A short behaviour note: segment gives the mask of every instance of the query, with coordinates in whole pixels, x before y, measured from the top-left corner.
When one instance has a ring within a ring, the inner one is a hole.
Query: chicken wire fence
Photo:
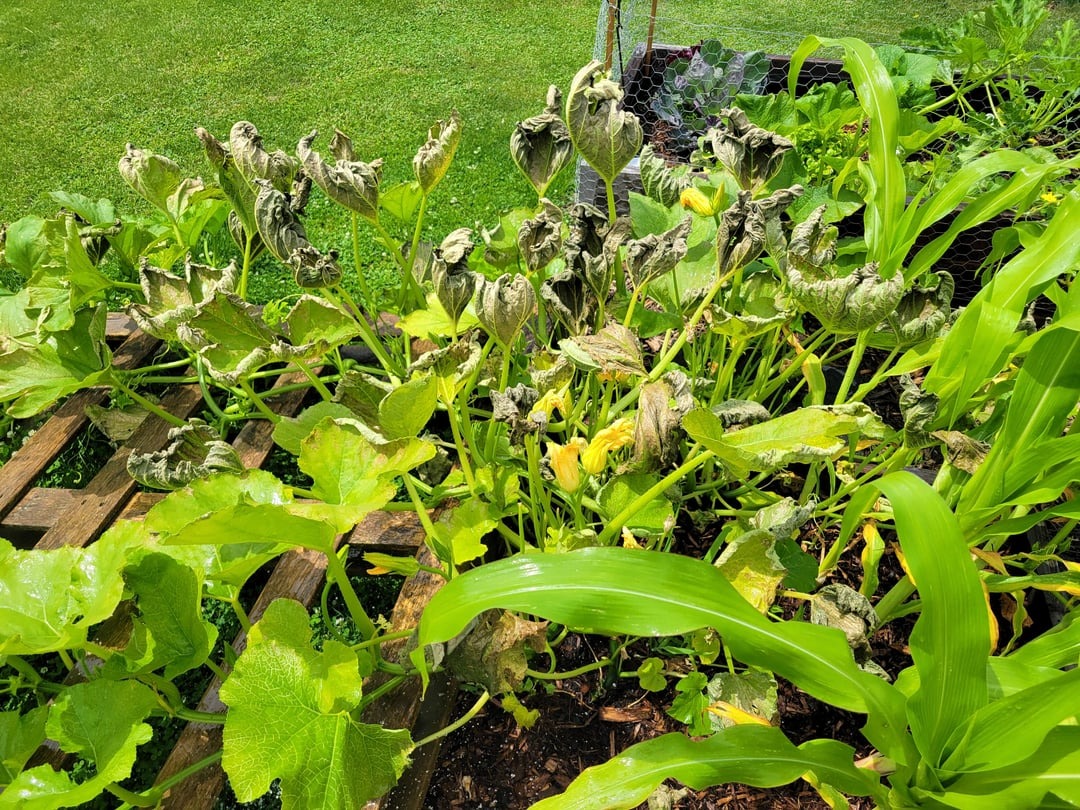
[[[747,64],[739,61],[743,53],[758,52],[756,94],[771,94],[787,88],[789,61],[788,57],[810,32],[763,30],[725,25],[717,21],[689,20],[679,16],[677,5],[649,0],[604,0],[599,11],[593,58],[610,67],[612,78],[621,83],[625,95],[621,106],[639,116],[647,143],[655,143],[664,138],[669,127],[657,112],[657,96],[663,82],[666,62],[687,56],[689,47],[711,41],[714,47],[724,46],[739,54],[726,66],[727,72],[751,70]],[[981,286],[975,272],[993,251],[993,235],[1012,221],[1004,214],[966,232],[965,237],[935,263],[935,269],[949,271],[956,279],[955,303],[968,302]],[[797,82],[799,94],[814,85],[827,82],[843,83],[849,80],[840,60],[843,51],[822,49],[804,63]],[[577,167],[576,199],[606,210],[606,190],[603,182],[589,166],[580,160]],[[615,197],[620,215],[628,212],[628,192],[642,192],[637,157],[615,181]],[[926,230],[913,250],[917,250],[947,230],[952,220],[948,217]],[[873,32],[831,31],[834,36],[854,35],[875,45],[894,44],[875,40]],[[673,150],[663,150],[669,161],[673,159]],[[840,223],[850,227],[858,228],[857,223]]]

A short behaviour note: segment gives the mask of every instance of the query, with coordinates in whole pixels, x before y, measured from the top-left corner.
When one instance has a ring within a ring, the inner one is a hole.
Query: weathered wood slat
[[[325,576],[326,561],[323,554],[301,549],[289,552],[280,559],[249,615],[252,622],[257,621],[272,601],[279,598],[292,598],[310,607],[320,590]],[[222,725],[190,722],[185,728],[154,783],[159,784],[220,749],[222,745]],[[169,789],[161,806],[178,810],[210,810],[224,786],[225,777],[220,765],[216,764],[202,769]],[[227,709],[219,698],[220,682],[215,676],[198,705],[200,711],[222,713]],[[242,630],[232,643],[238,655],[246,647],[247,635]]]
[[[446,676],[434,677],[426,696],[421,700],[421,685],[418,678],[411,679],[372,705],[364,717],[365,721],[391,728],[410,729],[415,740],[445,725],[453,704],[456,687]],[[368,802],[364,810],[420,810],[427,791],[440,744],[438,740],[414,752],[412,765],[403,775],[401,783],[385,797]],[[442,578],[422,569],[416,576],[406,580],[391,616],[392,632],[416,627],[426,605],[446,581]],[[388,661],[408,664],[408,638],[383,644],[383,654]],[[439,562],[427,547],[422,545],[416,556],[421,565],[438,568]],[[422,711],[430,729],[414,730]],[[376,675],[364,689],[373,689],[386,680]]]
[[[68,398],[60,407],[0,469],[0,517],[5,516],[20,501],[36,480],[89,422],[86,412],[87,406],[104,403],[108,396],[108,388],[92,388],[77,392]],[[123,369],[135,369],[149,356],[161,342],[141,331],[130,336],[114,354],[114,365]]]
[[[148,452],[159,450],[167,444],[169,431],[172,426],[155,416],[150,416],[141,423],[129,440],[114,455],[82,491],[82,496],[69,512],[45,533],[35,547],[39,549],[58,548],[65,545],[83,546],[95,539],[112,523],[137,488],[136,482],[127,474],[126,461],[133,450]],[[203,402],[199,386],[189,385],[172,388],[159,404],[165,410],[183,419],[194,413]]]

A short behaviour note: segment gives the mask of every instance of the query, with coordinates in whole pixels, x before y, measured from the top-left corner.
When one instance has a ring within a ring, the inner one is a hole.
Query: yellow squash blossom
[[[680,203],[682,207],[702,216],[713,216],[716,212],[716,207],[713,202],[707,195],[697,188],[691,187],[682,191],[680,197]]]
[[[632,420],[628,418],[620,418],[610,425],[598,431],[583,453],[581,459],[582,465],[587,472],[594,475],[600,473],[606,465],[608,452],[633,444],[634,438],[634,425]]]
[[[559,445],[555,443],[548,443],[548,453],[550,465],[558,483],[563,490],[569,493],[575,492],[581,483],[580,469],[578,461],[581,450],[586,447],[586,442],[577,436],[565,445]]]
[[[569,410],[569,406],[567,394],[568,390],[565,388],[558,391],[554,390],[550,390],[542,395],[530,411],[530,416],[543,412],[549,421],[552,417],[557,409],[561,415],[565,417]]]

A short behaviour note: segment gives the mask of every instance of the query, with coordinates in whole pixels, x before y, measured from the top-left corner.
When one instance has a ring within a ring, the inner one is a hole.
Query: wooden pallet
[[[125,468],[131,452],[154,452],[167,445],[170,425],[150,414],[83,489],[37,487],[34,483],[89,424],[86,408],[106,402],[108,389],[88,389],[70,396],[0,470],[0,536],[26,548],[49,549],[90,544],[118,519],[139,519],[164,495],[139,491]],[[424,544],[425,530],[412,512],[376,512],[336,542],[350,545],[350,556],[368,551],[416,555],[423,565],[437,565]],[[408,728],[419,739],[445,723],[453,700],[453,684],[436,680],[422,704],[417,683],[372,706],[364,720],[395,728]],[[301,549],[282,555],[248,615],[256,622],[270,603],[279,598],[292,598],[310,607],[318,597],[325,580],[326,560],[321,554]],[[220,749],[222,725],[188,723],[154,783],[158,784]],[[226,779],[219,765],[204,768],[169,788],[163,806],[180,810],[208,810],[214,806]],[[418,752],[400,787],[381,800],[370,802],[365,810],[413,810],[421,805],[438,748],[435,743]],[[115,344],[114,363],[121,368],[136,368],[153,355],[160,343],[137,329],[127,317],[110,315],[107,337]],[[411,628],[442,579],[423,572],[405,582],[390,619],[394,630]],[[247,469],[262,467],[273,449],[271,422],[253,419],[240,432],[233,443]],[[166,391],[159,404],[166,410],[185,419],[199,412],[203,401],[198,386],[177,386]],[[301,411],[307,391],[300,388],[265,399],[276,413],[288,417]],[[122,647],[130,630],[130,622],[121,617],[102,624],[96,639],[106,646]],[[55,745],[45,744],[35,754],[27,767],[45,763],[61,769],[71,761]],[[218,695],[220,681],[214,677],[197,706],[200,711],[225,712]],[[405,654],[399,642],[383,648],[389,661]],[[242,630],[231,643],[238,654],[246,647],[246,635]],[[301,375],[282,375],[275,386],[286,386],[304,379]],[[72,672],[72,681],[83,676]]]

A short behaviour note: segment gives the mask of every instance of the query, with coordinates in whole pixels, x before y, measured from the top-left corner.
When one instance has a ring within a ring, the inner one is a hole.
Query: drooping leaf
[[[297,602],[280,598],[272,603],[250,633],[248,645],[221,689],[221,699],[230,707],[224,730],[223,766],[240,801],[251,801],[265,793],[275,777],[281,780],[283,808],[354,809],[391,789],[405,768],[412,745],[408,732],[359,722],[351,715],[362,697],[362,681],[355,652],[335,641],[324,641],[322,653],[312,649],[308,612]]]
[[[606,182],[613,183],[616,177],[628,164],[641,148],[643,137],[641,125],[633,114],[619,108],[623,93],[619,85],[605,75],[599,62],[593,61],[581,69],[573,79],[567,100],[565,118],[574,145],[582,156]]]
[[[177,340],[176,324],[190,316],[191,310],[209,301],[217,292],[230,293],[234,291],[239,277],[239,270],[234,262],[221,268],[193,263],[190,259],[185,262],[184,276],[178,276],[166,270],[152,266],[145,260],[139,270],[140,283],[146,304],[133,304],[129,311],[141,329],[164,340]]]
[[[757,424],[724,433],[721,420],[708,410],[696,409],[683,417],[683,427],[692,438],[713,452],[735,477],[743,477],[751,471],[775,469],[794,462],[828,458],[846,447],[846,443],[839,437],[859,431],[858,420],[851,416],[817,407],[801,409]]]
[[[706,135],[706,141],[719,163],[733,175],[741,188],[755,192],[766,184],[779,170],[785,154],[794,148],[794,144],[787,138],[752,124],[743,111],[735,106],[720,111],[721,126],[710,129]]]
[[[333,166],[328,164],[318,152],[314,152],[311,147],[318,133],[314,131],[299,142],[297,153],[306,172],[330,199],[373,222],[378,219],[382,159],[369,163],[353,160],[351,156],[351,140],[348,147],[349,157],[340,157]],[[340,131],[335,131],[335,142],[342,143],[348,140]],[[331,143],[332,151],[335,143]]]
[[[510,350],[518,334],[534,313],[536,308],[536,296],[532,285],[524,275],[504,274],[494,281],[481,280],[478,286],[475,305],[477,317],[486,331],[496,339],[506,350]]]
[[[219,434],[212,428],[199,420],[193,420],[183,426],[170,429],[169,435],[170,444],[165,450],[146,453],[141,453],[134,449],[128,457],[127,466],[129,474],[143,485],[157,489],[174,490],[186,485],[196,479],[220,472],[242,473],[245,469],[239,455],[232,445],[221,440]]]
[[[476,277],[469,268],[468,259],[474,248],[471,229],[461,228],[451,232],[433,252],[432,281],[436,295],[443,308],[455,326],[458,320],[472,299],[476,284]]]
[[[46,728],[49,738],[58,741],[62,750],[79,756],[93,765],[97,773],[77,784],[66,771],[54,771],[50,765],[41,765],[21,773],[0,795],[0,807],[25,808],[29,810],[51,810],[55,808],[80,806],[97,797],[110,783],[120,782],[129,777],[136,759],[136,748],[151,739],[152,728],[143,721],[158,704],[151,688],[132,680],[122,681],[100,679],[67,687],[50,708]]]
[[[593,322],[596,299],[584,278],[571,270],[563,270],[546,279],[540,287],[540,296],[543,303],[547,305],[549,313],[573,336],[580,335]]]
[[[644,286],[672,270],[686,256],[688,248],[687,241],[693,222],[692,217],[688,215],[675,227],[661,234],[651,234],[628,244],[626,255],[626,269],[636,286]]]
[[[669,209],[678,203],[681,192],[687,188],[690,182],[685,173],[679,173],[668,166],[665,160],[657,155],[649,143],[641,151],[639,164],[642,183],[645,194],[664,208]]]
[[[129,142],[125,148],[125,155],[119,160],[119,171],[124,180],[141,196],[163,212],[169,213],[169,199],[179,188],[182,178],[180,170],[176,163],[166,157],[139,149]]]
[[[735,589],[752,605],[762,613],[766,613],[774,601],[778,587],[788,573],[778,558],[774,549],[776,540],[772,533],[758,529],[740,535],[729,542],[715,564]]]
[[[430,128],[427,141],[418,151],[413,160],[414,173],[424,195],[430,194],[446,174],[455,154],[461,139],[462,124],[458,113],[455,109],[448,120],[439,120]]]
[[[336,260],[336,250],[322,253],[309,242],[306,231],[284,193],[276,188],[268,180],[256,180],[258,192],[255,200],[254,215],[259,234],[267,248],[278,260],[289,267],[298,286],[308,288],[331,286],[341,279],[342,271]]]
[[[553,179],[571,162],[573,155],[573,144],[568,130],[560,115],[562,102],[561,93],[555,85],[551,85],[548,90],[544,113],[518,122],[510,139],[510,151],[515,164],[537,192],[538,197],[542,198]]]
[[[846,585],[833,582],[818,590],[810,604],[810,622],[837,628],[844,633],[858,663],[870,672],[884,674],[883,670],[872,661],[872,651],[868,637],[878,624],[878,617],[867,597]]]
[[[551,263],[558,255],[563,246],[562,233],[563,218],[561,210],[549,200],[542,198],[540,202],[540,209],[536,215],[522,222],[517,234],[517,245],[519,253],[524,260],[527,271],[531,274],[540,271]]]
[[[527,666],[527,651],[540,653],[547,649],[547,622],[532,622],[505,611],[490,611],[481,615],[475,625],[447,658],[447,664],[460,681],[482,685],[493,694],[511,693],[520,688],[525,679]]]
[[[324,299],[306,293],[299,298],[281,323],[281,328],[295,353],[308,357],[318,357],[356,338],[361,333],[354,318]],[[285,357],[293,352],[283,347],[280,354]]]
[[[559,345],[561,350],[575,365],[585,370],[593,370],[612,375],[625,374],[645,376],[642,349],[639,341],[633,331],[615,322],[610,322],[601,331],[594,335],[584,335],[560,341]]]
[[[289,190],[299,166],[297,159],[280,150],[269,152],[263,147],[263,139],[254,124],[246,121],[239,121],[232,126],[229,136],[229,147],[232,159],[239,172],[250,186],[255,186],[259,180],[266,181],[281,193]]]

